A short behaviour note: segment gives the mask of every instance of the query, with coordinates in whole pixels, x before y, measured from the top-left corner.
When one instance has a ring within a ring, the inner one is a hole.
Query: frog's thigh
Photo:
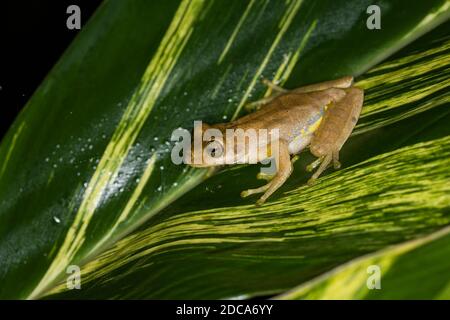
[[[358,88],[353,87],[346,89],[346,96],[340,100],[332,103],[326,111],[322,121],[311,142],[311,151],[316,150],[317,156],[323,156],[330,152],[334,152],[334,158],[338,159],[338,152],[349,137],[358,120],[363,102],[363,90]]]
[[[341,78],[333,80],[323,82],[309,85],[301,87],[298,88],[293,90],[292,92],[297,93],[303,93],[310,92],[319,91],[331,88],[341,88],[343,89],[351,87],[353,83],[353,77],[351,76],[346,76]]]
[[[320,163],[320,167],[312,177],[310,183],[314,182],[332,161],[336,169],[340,168],[339,157],[339,151],[350,135],[355,125],[360,113],[363,102],[363,90],[353,87],[346,90],[347,94],[343,99],[337,102],[328,109],[321,124],[317,130],[314,137],[311,142],[310,151],[316,156],[320,158],[308,167],[312,169]]]

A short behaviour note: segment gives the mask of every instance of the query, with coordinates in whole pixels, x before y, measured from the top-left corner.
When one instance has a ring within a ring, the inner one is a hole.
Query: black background
[[[80,6],[82,27],[86,24],[89,18],[102,1],[98,0],[30,0],[26,1],[9,0],[1,2],[0,7],[1,40],[0,49],[1,54],[0,59],[0,138],[2,138],[20,111],[71,42],[80,30],[69,30],[66,26],[66,21],[69,16],[66,12],[68,6],[74,4]]]

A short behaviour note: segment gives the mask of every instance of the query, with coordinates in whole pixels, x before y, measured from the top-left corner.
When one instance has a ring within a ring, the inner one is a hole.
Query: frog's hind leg
[[[318,178],[328,167],[333,159],[333,154],[331,153],[329,154],[321,157],[311,164],[312,170],[308,165],[307,170],[310,169],[309,171],[311,171],[320,164],[319,168],[317,170],[308,181],[307,184],[309,185],[313,185]]]
[[[320,91],[332,88],[338,88],[343,89],[351,87],[353,83],[353,77],[351,76],[347,76],[337,79],[309,85],[308,85],[292,90],[293,93],[305,93],[309,92]]]
[[[333,162],[333,166],[335,170],[340,169],[341,165],[341,163],[339,161],[339,151],[337,150],[333,152],[332,156]]]
[[[241,197],[244,198],[254,194],[262,193],[264,192],[270,187],[271,183],[271,182],[268,183],[258,188],[251,189],[245,190],[241,192]]]
[[[258,110],[264,105],[268,104],[269,103],[276,97],[273,96],[269,96],[271,97],[266,97],[250,103],[246,104],[244,108],[245,108],[247,112],[252,112]]]
[[[283,141],[279,141],[279,145],[278,152],[278,157],[276,158],[277,168],[278,169],[276,174],[272,180],[264,186],[254,189],[250,189],[242,192],[241,195],[242,197],[246,197],[253,194],[265,192],[263,196],[257,201],[258,206],[259,205],[265,202],[269,196],[275,192],[279,187],[281,187],[290,175],[292,171],[292,166],[288,149],[288,144]]]
[[[324,157],[320,157],[318,158],[313,162],[309,164],[306,168],[307,173],[308,172],[312,172],[315,169],[321,164],[324,159]]]
[[[252,112],[258,110],[263,106],[269,103],[274,99],[280,95],[289,91],[277,85],[271,81],[267,79],[263,79],[262,82],[271,89],[275,92],[275,93],[267,97],[262,98],[256,101],[246,104],[244,108],[249,112]]]
[[[283,88],[279,86],[273,82],[265,78],[262,80],[263,84],[264,84],[277,93],[287,93],[289,90]]]
[[[328,166],[332,161],[335,169],[339,169],[341,165],[339,161],[339,153],[343,145],[349,137],[357,121],[362,107],[364,94],[362,89],[353,87],[345,90],[347,94],[343,99],[330,106],[325,115],[311,142],[310,149],[311,153],[319,158],[306,168],[311,171],[320,164],[320,168],[316,171],[308,182],[308,184],[313,184],[320,175]]]

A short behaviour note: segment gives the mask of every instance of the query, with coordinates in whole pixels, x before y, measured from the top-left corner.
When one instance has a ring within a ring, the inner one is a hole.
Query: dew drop
[[[53,215],[53,219],[58,225],[61,221],[58,217],[54,216]]]

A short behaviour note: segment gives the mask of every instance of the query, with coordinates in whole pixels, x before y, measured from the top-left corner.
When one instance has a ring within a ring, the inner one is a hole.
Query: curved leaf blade
[[[448,271],[450,267],[450,262],[447,258],[450,253],[450,227],[446,228],[421,239],[411,241],[350,262],[331,271],[282,295],[275,297],[279,299],[400,299],[450,299],[450,277]],[[373,273],[374,266],[380,276],[377,288],[373,288],[373,284],[368,277]]]
[[[406,6],[408,14],[402,27],[395,22],[389,30],[369,34],[364,26],[366,1],[352,1],[352,11],[346,10],[348,1],[335,1],[331,7],[327,1],[179,1],[159,3],[144,1],[106,1],[89,24],[55,67],[30,101],[3,141],[0,150],[0,219],[0,243],[1,297],[38,298],[64,274],[67,265],[84,263],[137,227],[208,176],[208,172],[177,167],[170,162],[170,133],[178,126],[189,127],[194,119],[216,121],[237,116],[247,100],[265,92],[257,77],[265,76],[286,82],[291,73],[301,75],[301,80],[293,78],[292,84],[315,81],[317,77],[329,78],[348,73],[359,74],[381,58],[412,40],[411,31],[415,37],[447,18],[446,1],[434,0],[413,8],[404,0],[382,9],[385,23],[399,21],[398,15]],[[348,42],[359,34],[365,37],[365,51],[351,56],[347,50],[357,44]],[[343,27],[338,34],[347,40],[336,39],[331,47],[329,34],[337,25]],[[325,52],[328,59],[326,68],[318,51]],[[332,20],[344,14],[345,20]],[[316,67],[314,74],[304,71]],[[219,21],[215,18],[219,13],[224,18]]]
[[[448,35],[437,32],[435,36],[427,40],[426,46],[408,48],[399,56],[373,69],[360,82],[367,88],[367,97],[362,118],[353,137],[344,148],[344,169],[323,177],[318,185],[311,187],[303,185],[307,178],[303,168],[310,159],[299,160],[293,177],[273,200],[261,207],[255,207],[252,200],[239,199],[239,191],[255,184],[255,171],[250,167],[226,170],[202,184],[139,229],[120,241],[112,248],[84,267],[83,290],[60,292],[65,286],[58,287],[49,298],[111,298],[112,291],[115,298],[242,298],[280,293],[356,257],[379,250],[389,245],[420,237],[450,224],[449,171],[450,136],[448,100],[449,70],[446,63],[450,55]],[[234,187],[239,178],[239,188]]]

